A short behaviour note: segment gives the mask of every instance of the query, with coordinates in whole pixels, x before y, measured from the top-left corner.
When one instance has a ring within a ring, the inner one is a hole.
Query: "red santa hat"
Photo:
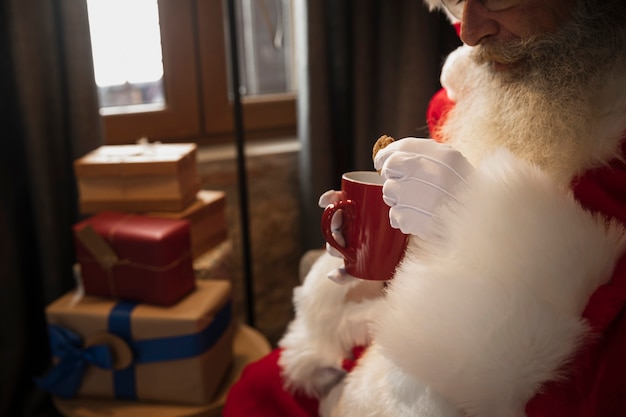
[[[444,12],[450,21],[457,27],[459,23],[459,19],[451,14],[447,8],[445,6],[443,1],[441,0],[424,0],[430,11],[436,10],[440,10]]]
[[[428,7],[430,11],[438,10],[443,11],[449,20],[453,25],[458,35],[460,35],[460,21],[457,17],[453,16],[445,6],[443,0],[423,0]]]

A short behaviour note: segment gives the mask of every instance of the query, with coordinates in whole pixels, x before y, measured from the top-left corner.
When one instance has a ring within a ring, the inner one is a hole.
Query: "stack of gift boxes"
[[[73,226],[79,283],[78,288],[51,303],[46,309],[53,361],[52,370],[37,380],[41,387],[62,398],[86,397],[205,405],[212,401],[232,362],[233,352],[232,288],[229,280],[198,280],[194,274],[193,261],[226,239],[225,199],[224,192],[201,190],[197,169],[195,144],[143,144],[103,146],[76,160],[74,164],[80,199],[80,209],[86,218]]]

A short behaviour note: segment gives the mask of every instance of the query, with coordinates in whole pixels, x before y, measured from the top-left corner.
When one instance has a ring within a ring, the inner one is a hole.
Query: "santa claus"
[[[378,153],[374,163],[385,179],[384,199],[390,206],[390,224],[412,236],[405,256],[389,285],[349,277],[341,268],[342,260],[330,251],[318,260],[293,297],[297,314],[275,352],[247,369],[230,394],[223,415],[227,416],[274,416],[561,417],[626,417],[626,164],[623,156],[626,127],[626,1],[617,0],[427,0],[431,8],[443,8],[453,22],[460,22],[460,36],[465,44],[448,57],[441,78],[443,89],[434,97],[429,110],[429,126],[434,140],[413,138],[400,139]],[[323,207],[337,197],[331,190],[320,201]]]

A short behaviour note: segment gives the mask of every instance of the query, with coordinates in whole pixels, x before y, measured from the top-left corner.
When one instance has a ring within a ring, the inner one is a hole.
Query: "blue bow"
[[[82,341],[79,335],[61,326],[50,324],[48,329],[52,354],[60,360],[47,375],[34,379],[39,387],[61,398],[70,398],[74,397],[80,386],[84,372],[88,365],[92,364],[105,369],[113,369],[113,357],[109,345],[96,345],[85,348],[82,347]]]
[[[142,364],[191,358],[204,353],[216,344],[228,329],[232,319],[232,307],[230,302],[225,303],[215,316],[212,322],[202,330],[196,333],[169,337],[133,341],[131,335],[131,313],[138,303],[118,302],[110,312],[108,330],[112,334],[118,336],[127,343],[133,355],[133,364],[126,368],[113,371],[114,395],[116,399],[137,400],[134,364]],[[80,387],[84,371],[91,364],[106,369],[113,369],[113,356],[108,345],[96,345],[86,348],[82,347],[81,336],[61,326],[49,324],[50,343],[53,356],[61,359],[46,376],[34,379],[39,387],[61,398],[73,398]]]

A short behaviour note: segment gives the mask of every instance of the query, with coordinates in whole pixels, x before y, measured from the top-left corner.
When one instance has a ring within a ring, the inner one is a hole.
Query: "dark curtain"
[[[3,135],[0,170],[0,243],[2,251],[0,271],[0,415],[13,417],[55,415],[49,398],[34,387],[32,378],[44,372],[49,364],[48,342],[45,323],[44,306],[74,286],[72,271],[73,253],[71,225],[78,220],[76,190],[72,164],[74,159],[99,145],[102,139],[93,71],[85,1],[65,0],[4,0],[0,6],[0,70],[2,131]]]
[[[431,96],[440,88],[439,76],[444,57],[461,43],[452,26],[441,13],[430,13],[421,0],[297,0],[295,21],[298,62],[299,89],[298,110],[299,136],[302,143],[300,172],[304,249],[322,248],[323,242],[319,225],[321,212],[316,203],[320,194],[329,189],[339,189],[341,173],[352,170],[373,170],[372,147],[377,138],[383,134],[398,138],[409,136],[427,137],[426,109]]]
[[[34,387],[31,378],[44,372],[49,364],[44,306],[74,286],[71,267],[74,262],[71,227],[78,219],[76,191],[72,167],[73,160],[100,145],[102,137],[91,59],[86,6],[83,0],[4,0],[0,5],[0,110],[3,141],[0,150],[0,332],[0,415],[14,417],[55,415],[49,398]],[[371,148],[378,135],[386,134],[396,137],[425,134],[425,109],[430,96],[439,88],[438,77],[443,57],[459,43],[453,30],[441,15],[429,13],[419,0],[296,0],[296,23],[300,85],[299,110],[299,135],[302,140],[301,177],[305,248],[322,247],[317,200],[322,191],[338,187],[341,172],[353,169],[372,169]]]

